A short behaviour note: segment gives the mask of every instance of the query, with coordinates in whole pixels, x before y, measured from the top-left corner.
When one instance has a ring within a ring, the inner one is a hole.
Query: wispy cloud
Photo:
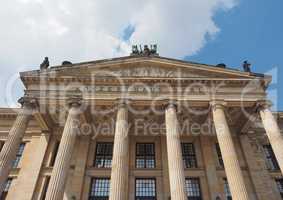
[[[205,45],[207,36],[214,36],[219,30],[213,19],[214,14],[219,10],[227,11],[235,6],[236,0],[145,0],[125,0],[121,1],[113,0],[87,0],[83,1],[69,0],[12,0],[3,2],[0,8],[0,22],[1,26],[0,39],[0,66],[2,70],[0,77],[1,85],[5,86],[10,76],[20,70],[37,68],[44,56],[49,56],[52,64],[58,64],[65,60],[70,60],[74,62],[117,56],[128,55],[132,44],[158,43],[160,55],[180,58],[197,53]],[[0,99],[0,106],[4,103]],[[0,88],[3,97],[3,88]]]

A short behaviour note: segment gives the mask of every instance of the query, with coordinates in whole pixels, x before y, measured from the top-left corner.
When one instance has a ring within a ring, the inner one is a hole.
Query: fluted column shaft
[[[212,113],[218,141],[220,148],[224,164],[225,170],[231,193],[233,200],[249,200],[248,193],[245,184],[243,176],[237,156],[231,133],[227,123],[224,110],[224,106],[220,104],[213,104]]]
[[[114,143],[113,155],[112,164],[111,178],[110,195],[110,200],[128,200],[128,186],[129,164],[129,148],[128,125],[128,111],[125,104],[118,107],[117,117],[115,130]]]
[[[32,113],[29,107],[25,106],[23,108],[18,115],[12,127],[9,132],[8,138],[3,147],[0,154],[0,194],[2,193],[7,179],[10,171],[12,167],[13,160],[15,159],[18,149],[23,137],[27,127],[30,117]]]
[[[69,110],[68,116],[66,121],[61,140],[59,147],[58,152],[55,163],[53,168],[51,177],[46,197],[46,200],[59,200],[63,199],[64,190],[65,186],[70,165],[72,154],[73,151],[78,130],[79,116],[79,110],[77,106],[72,106]]]
[[[168,163],[169,173],[170,187],[171,199],[174,200],[186,200],[185,182],[184,169],[182,157],[180,138],[179,127],[177,118],[176,109],[174,105],[169,105],[166,110],[165,118],[166,124],[166,139],[167,143]]]
[[[283,136],[280,131],[279,127],[272,113],[268,107],[264,107],[260,110],[260,114],[264,127],[270,143],[274,152],[275,156],[277,160],[282,174],[283,174]]]

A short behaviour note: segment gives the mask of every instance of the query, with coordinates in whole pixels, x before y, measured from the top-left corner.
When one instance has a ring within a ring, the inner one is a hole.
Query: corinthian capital
[[[256,105],[257,109],[257,111],[264,110],[264,109],[268,109],[273,105],[271,101],[269,100],[259,100],[261,101],[257,101]]]
[[[178,102],[176,101],[168,101],[166,107],[166,109],[173,108],[175,108],[177,111],[178,107]]]
[[[69,108],[74,107],[80,107],[83,103],[83,99],[80,97],[70,97],[72,98],[68,98],[67,101],[67,105]]]
[[[212,100],[210,103],[211,108],[215,110],[216,109],[218,108],[223,109],[226,107],[227,104],[228,103],[223,100]]]
[[[23,109],[24,108],[35,109],[39,107],[39,105],[37,99],[32,97],[21,97],[18,101],[18,103],[20,103]]]
[[[131,103],[131,101],[132,100],[123,98],[120,98],[116,99],[116,100],[114,104],[116,108],[118,108],[125,107]]]

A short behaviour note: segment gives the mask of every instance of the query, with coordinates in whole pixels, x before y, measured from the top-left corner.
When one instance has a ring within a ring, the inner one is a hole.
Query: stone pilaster
[[[216,168],[215,157],[214,153],[213,148],[215,148],[215,144],[213,139],[211,136],[201,135],[200,138],[200,140],[205,168],[208,186],[209,186],[210,198],[213,200],[217,198],[217,197],[221,197],[221,193],[220,184],[218,180]]]
[[[166,137],[167,143],[168,163],[169,173],[170,187],[171,199],[174,200],[186,200],[185,182],[184,169],[182,157],[180,138],[179,128],[176,110],[176,106],[171,104],[167,107],[165,116],[166,126]]]
[[[262,150],[261,144],[257,140],[258,133],[251,131],[250,132],[242,134],[240,137],[240,141],[242,146],[244,150],[243,152],[245,156],[245,159],[247,162],[248,167],[251,179],[253,183],[255,191],[254,198],[251,199],[264,200],[275,200],[280,199],[280,196],[277,191],[275,187],[273,187],[274,183],[274,181],[270,175],[267,169],[266,164]]]
[[[18,148],[21,142],[32,114],[34,106],[36,101],[34,100],[29,100],[22,98],[19,101],[19,103],[22,103],[22,108],[18,114],[18,115],[12,127],[9,132],[7,141],[5,143],[0,154],[0,194],[1,194],[4,188],[6,180],[7,180],[9,174],[12,167],[13,160],[15,159]]]
[[[110,195],[110,200],[128,200],[128,187],[129,165],[129,138],[128,133],[129,129],[128,124],[128,112],[127,108],[125,104],[122,104],[118,106],[116,125],[115,129],[114,144],[112,164],[111,178]]]
[[[33,137],[31,141],[26,145],[25,150],[25,154],[23,158],[22,159],[22,166],[16,181],[16,186],[10,190],[6,200],[16,200],[14,199],[28,200],[33,199],[33,196],[36,189],[36,185],[38,181],[40,174],[41,169],[44,158],[45,153],[47,148],[50,136],[50,133],[43,132],[40,137]]]
[[[70,107],[67,119],[65,125],[61,140],[59,147],[58,152],[55,163],[53,168],[51,177],[46,197],[46,200],[58,200],[63,199],[64,190],[66,182],[71,160],[72,155],[78,130],[79,116],[80,112],[79,107],[80,104],[78,102],[70,103]]]
[[[268,138],[274,152],[275,156],[277,160],[282,174],[283,174],[283,136],[280,131],[278,124],[269,108],[270,105],[266,104],[262,104],[259,110],[262,121],[264,127]]]
[[[216,131],[217,137],[221,152],[224,164],[226,174],[233,200],[249,200],[247,189],[245,184],[243,176],[237,156],[231,133],[226,119],[224,110],[224,106],[223,102],[212,102],[212,110],[214,123]]]

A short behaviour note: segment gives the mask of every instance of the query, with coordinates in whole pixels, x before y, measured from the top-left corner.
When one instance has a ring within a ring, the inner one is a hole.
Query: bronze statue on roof
[[[242,65],[245,72],[251,72],[251,68],[250,67],[251,65],[247,60],[243,62],[243,65]]]
[[[158,55],[157,50],[157,45],[155,44],[153,45],[149,45],[151,46],[145,45],[144,45],[143,49],[141,45],[140,45],[138,49],[138,45],[133,45],[132,47],[132,51],[131,55],[134,56],[145,56]]]
[[[49,66],[49,62],[48,57],[45,57],[44,61],[40,64],[40,70],[44,70],[48,68]]]

